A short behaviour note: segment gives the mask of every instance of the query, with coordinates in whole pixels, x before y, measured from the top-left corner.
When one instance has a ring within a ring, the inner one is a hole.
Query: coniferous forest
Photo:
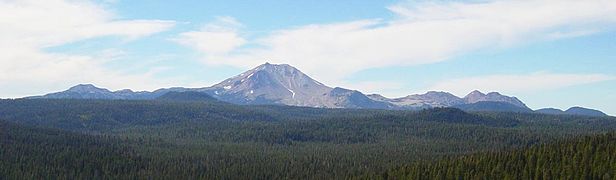
[[[453,156],[444,158],[433,162],[417,162],[410,165],[391,170],[380,176],[376,176],[371,178],[396,179],[614,179],[616,174],[616,133],[610,133],[583,137],[571,138],[547,144],[532,145],[531,147],[499,152],[480,153],[458,157]]]
[[[325,109],[281,106],[235,105],[211,100],[197,101],[155,100],[148,101],[102,100],[66,100],[20,99],[16,100],[0,100],[0,179],[460,179],[614,179],[616,170],[616,118],[497,112],[468,113],[452,108],[439,108],[417,111],[367,110],[349,109]]]

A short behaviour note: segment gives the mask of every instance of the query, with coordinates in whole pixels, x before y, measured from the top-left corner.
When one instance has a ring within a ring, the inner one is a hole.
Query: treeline
[[[391,170],[381,175],[370,178],[395,179],[616,179],[616,133],[607,133],[609,134],[598,135],[560,141],[555,143],[535,145],[528,148],[488,153],[482,153],[470,155],[444,158],[435,162],[418,162],[411,165]]]

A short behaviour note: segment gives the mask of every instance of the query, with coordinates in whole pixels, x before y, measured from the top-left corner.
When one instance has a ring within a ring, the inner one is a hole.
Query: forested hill
[[[183,101],[183,96],[162,100],[94,100],[36,99],[0,100],[0,179],[12,179],[18,177],[37,179],[132,179],[138,178],[171,179],[347,179],[369,174],[378,176],[390,169],[419,161],[429,161],[437,158],[485,152],[495,152],[523,147],[539,143],[547,143],[563,138],[616,131],[616,121],[615,117],[598,117],[492,112],[470,113],[451,108],[438,108],[419,111],[364,110],[350,109],[328,109],[282,106],[244,106],[215,101]]]
[[[370,110],[348,109],[329,109],[266,105],[236,105],[205,98],[203,101],[184,101],[184,95],[171,94],[160,100],[85,100],[63,99],[34,99],[0,100],[0,118],[7,120],[35,126],[57,128],[74,131],[101,131],[138,126],[170,125],[180,123],[205,123],[211,121],[260,121],[279,122],[305,120],[319,120],[336,118],[341,119],[388,119],[408,121],[438,121],[450,123],[480,124],[491,126],[514,126],[518,121],[508,118],[499,119],[471,114],[452,108],[440,108],[416,111]]]
[[[528,148],[491,153],[482,153],[458,157],[454,156],[434,162],[427,162],[416,163],[389,171],[381,176],[371,178],[396,179],[616,179],[616,133],[605,134],[570,139],[548,144],[535,145]]]

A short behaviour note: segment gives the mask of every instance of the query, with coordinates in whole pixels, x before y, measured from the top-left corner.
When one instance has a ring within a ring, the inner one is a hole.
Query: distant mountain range
[[[577,115],[596,116],[607,116],[606,114],[602,112],[597,110],[580,107],[572,107],[564,111],[559,109],[551,108],[545,108],[536,110],[535,112],[546,114],[550,114],[561,115],[565,114],[568,115]]]
[[[209,99],[202,95],[208,95],[218,100],[238,104],[271,104],[327,108],[357,108],[378,109],[411,110],[424,109],[438,107],[454,107],[468,111],[496,111],[519,112],[535,112],[549,114],[562,114],[596,116],[606,116],[602,112],[586,108],[574,107],[566,111],[554,109],[542,109],[533,111],[517,98],[504,95],[497,92],[483,93],[475,90],[462,98],[446,92],[431,91],[424,94],[418,94],[397,98],[388,98],[378,94],[366,95],[359,91],[327,86],[313,79],[292,66],[285,64],[273,64],[265,63],[255,68],[225,80],[210,87],[196,88],[184,88],[180,87],[161,89],[152,92],[144,91],[135,92],[129,89],[117,91],[112,91],[89,84],[80,84],[65,91],[27,98],[76,99],[128,99],[140,100],[157,99],[175,99],[188,100],[192,97],[199,99]],[[178,92],[199,92],[197,93],[176,93]]]

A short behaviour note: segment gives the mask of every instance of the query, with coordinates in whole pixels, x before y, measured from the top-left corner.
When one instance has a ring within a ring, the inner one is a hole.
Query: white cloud
[[[449,2],[400,4],[388,8],[398,16],[393,20],[370,19],[330,24],[316,24],[275,31],[263,37],[248,40],[235,30],[213,33],[208,29],[190,32],[180,35],[181,38],[191,34],[201,34],[208,38],[201,39],[195,35],[195,40],[199,43],[183,43],[207,54],[202,60],[209,64],[222,64],[248,68],[268,61],[272,63],[287,63],[295,66],[327,84],[342,84],[345,77],[355,72],[370,68],[403,65],[413,65],[434,63],[446,60],[450,57],[478,49],[506,47],[523,43],[584,35],[603,31],[612,27],[616,21],[616,0],[594,0],[582,1],[566,0],[558,1],[534,0],[512,1],[492,1],[472,3]],[[218,45],[225,48],[214,49]],[[250,47],[241,46],[249,43]]]
[[[447,80],[433,84],[428,90],[446,91],[459,96],[463,96],[474,90],[479,90],[483,92],[502,92],[506,94],[518,94],[522,93],[557,89],[571,86],[587,84],[612,80],[616,80],[616,77],[602,74],[559,74],[553,73],[540,72],[536,73],[521,75],[494,75],[453,79]]]
[[[554,32],[547,35],[547,38],[554,39],[570,38],[584,36],[596,33],[601,31],[590,29],[586,30],[573,31],[559,32]]]
[[[132,39],[153,34],[164,30],[174,25],[173,21],[149,20],[116,20],[113,14],[96,4],[86,1],[46,0],[47,1],[29,0],[11,1],[0,1],[0,23],[3,27],[0,31],[0,37],[3,40],[16,40],[14,41],[3,41],[3,46],[14,45],[36,47],[48,47],[100,36],[107,36],[114,35],[127,37]]]
[[[354,90],[358,90],[366,94],[371,94],[392,95],[396,95],[395,97],[408,95],[408,91],[403,89],[404,84],[400,82],[396,82],[388,81],[390,82],[380,81],[361,81],[363,82],[348,83],[340,84],[336,84],[342,87]]]
[[[0,2],[0,43],[0,47],[3,51],[0,56],[0,93],[4,97],[16,97],[55,90],[79,83],[94,83],[113,88],[121,88],[126,87],[147,88],[153,86],[147,83],[153,82],[152,74],[138,75],[125,74],[117,70],[103,68],[106,58],[121,56],[121,51],[100,50],[102,56],[90,55],[74,55],[48,52],[44,49],[47,48],[97,37],[110,36],[118,36],[130,40],[146,36],[165,30],[175,25],[174,21],[148,20],[121,20],[101,5],[88,1],[48,0],[43,1],[33,0],[5,0]]]
[[[240,37],[237,31],[242,25],[232,17],[218,17],[216,21],[203,26],[200,30],[181,33],[174,41],[192,47],[201,52],[206,56],[214,56],[227,53],[245,44],[246,42],[245,38]]]

